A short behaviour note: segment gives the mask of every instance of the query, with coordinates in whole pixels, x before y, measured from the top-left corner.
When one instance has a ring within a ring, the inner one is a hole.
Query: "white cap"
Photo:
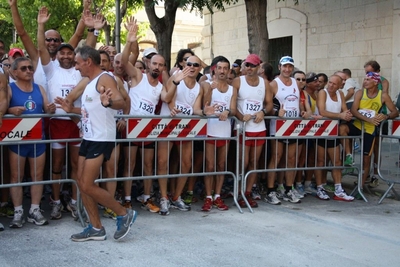
[[[158,51],[153,47],[152,47],[145,49],[143,52],[143,56],[146,57],[150,55],[151,54],[158,54]]]

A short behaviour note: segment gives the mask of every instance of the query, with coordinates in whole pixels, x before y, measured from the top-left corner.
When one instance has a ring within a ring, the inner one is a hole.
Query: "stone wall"
[[[381,74],[390,80],[391,97],[394,97],[399,92],[400,84],[399,70],[400,66],[400,0],[299,0],[299,5],[295,5],[293,0],[277,1],[270,0],[268,4],[268,10],[267,19],[270,38],[293,36],[293,55],[297,67],[305,71],[324,72],[328,75],[339,69],[348,68],[352,70],[353,76],[361,82],[364,75],[363,64],[372,59],[377,60],[381,66]],[[225,12],[205,13],[205,26],[202,32],[204,38],[203,49],[203,58],[210,60],[213,56],[222,55],[226,56],[232,61],[237,58],[244,58],[248,53],[247,26],[244,1],[242,0],[236,5],[227,6]]]

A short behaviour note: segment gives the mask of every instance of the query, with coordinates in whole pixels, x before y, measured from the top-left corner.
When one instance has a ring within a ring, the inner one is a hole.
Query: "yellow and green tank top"
[[[363,88],[363,94],[360,103],[358,111],[364,116],[371,118],[375,117],[378,114],[382,107],[382,90],[378,90],[378,91],[377,95],[373,98],[369,98],[367,94],[367,90]],[[371,134],[373,134],[375,130],[375,125],[371,124],[373,123],[364,122],[365,132]],[[356,119],[354,122],[354,126],[361,130],[361,128],[362,124],[360,120]]]

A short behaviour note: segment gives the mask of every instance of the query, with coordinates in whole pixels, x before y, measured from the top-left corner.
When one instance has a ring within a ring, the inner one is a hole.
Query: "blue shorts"
[[[8,146],[11,151],[20,156],[23,157],[35,158],[41,156],[46,150],[46,144],[42,144],[44,143],[40,144],[35,144],[15,145],[10,145]]]

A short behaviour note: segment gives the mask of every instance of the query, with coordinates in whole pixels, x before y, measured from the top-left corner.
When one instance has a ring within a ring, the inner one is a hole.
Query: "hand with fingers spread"
[[[130,26],[127,25],[129,24],[125,24],[125,26],[128,30],[127,39],[127,41],[132,43],[137,41],[138,25],[136,23],[136,19],[135,22]]]
[[[111,101],[112,93],[111,88],[105,89],[104,86],[101,86],[99,91],[100,95],[101,104],[105,107],[112,105],[112,99]]]
[[[137,25],[137,21],[134,16],[130,16],[132,17],[128,17],[126,22],[124,24],[126,30],[129,31],[129,29],[135,25]]]
[[[97,13],[97,14],[93,16],[93,28],[97,30],[99,30],[103,28],[105,26],[106,22],[105,18],[104,17],[101,13]]]
[[[74,106],[70,103],[68,99],[63,98],[59,97],[57,97],[54,99],[54,103],[58,105],[57,108],[62,108],[65,112],[70,113],[71,113]]]
[[[171,77],[173,77],[173,81],[175,81],[175,83],[178,83],[185,79],[189,74],[190,72],[190,67],[186,67],[183,69],[176,72],[178,73],[176,73]]]
[[[209,102],[206,102],[203,109],[203,114],[207,115],[205,116],[210,116],[215,115],[215,112],[218,111],[219,106],[216,104],[215,104],[211,106],[210,104],[209,106]]]
[[[49,21],[50,15],[48,12],[48,11],[47,7],[43,6],[39,9],[39,11],[37,19],[38,24],[43,24],[47,23],[48,19]]]

